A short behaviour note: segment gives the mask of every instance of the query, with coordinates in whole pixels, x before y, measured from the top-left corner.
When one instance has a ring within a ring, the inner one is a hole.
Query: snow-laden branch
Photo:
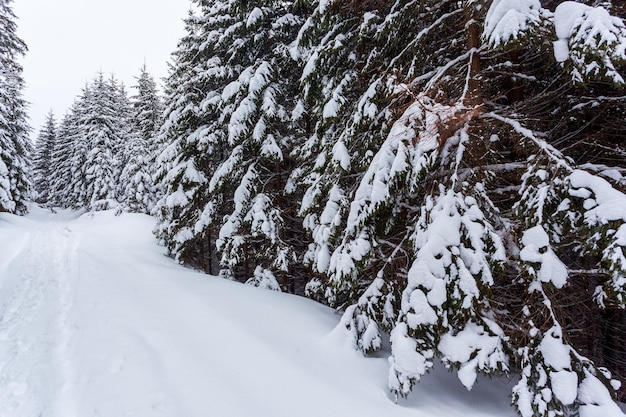
[[[570,172],[574,170],[573,169],[561,152],[544,140],[540,138],[531,130],[525,127],[517,120],[501,116],[493,112],[482,114],[482,117],[495,119],[512,127],[514,131],[531,141],[559,167],[563,168]]]

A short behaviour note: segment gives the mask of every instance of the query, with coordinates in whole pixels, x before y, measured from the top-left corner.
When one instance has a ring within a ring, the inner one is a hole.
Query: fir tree
[[[106,82],[102,73],[99,73],[94,80],[90,92],[85,98],[85,111],[81,125],[81,134],[86,145],[87,152],[85,156],[84,169],[85,176],[82,184],[83,202],[88,210],[95,210],[111,208],[116,205],[117,169],[120,165],[116,163],[116,152],[121,144],[122,136],[120,129],[120,121],[116,112],[116,89],[115,84]]]
[[[194,236],[194,225],[199,219],[203,209],[199,202],[201,191],[206,185],[207,180],[200,170],[207,170],[211,163],[211,154],[219,151],[207,141],[198,142],[196,132],[209,132],[205,119],[200,117],[198,104],[203,99],[203,93],[208,87],[206,66],[211,63],[201,47],[205,44],[208,35],[203,26],[204,17],[191,13],[185,22],[187,35],[180,40],[177,50],[173,54],[173,63],[166,85],[164,121],[157,141],[163,145],[157,160],[157,171],[155,176],[162,194],[155,207],[155,213],[158,221],[155,233],[168,249],[180,261],[196,265],[209,272],[215,271],[211,258],[206,259],[203,240]],[[209,246],[212,236],[208,236]]]
[[[85,137],[82,130],[83,123],[86,118],[87,106],[87,99],[91,93],[91,87],[86,85],[80,97],[77,98],[61,123],[57,140],[59,145],[55,151],[53,159],[57,174],[53,188],[56,205],[63,207],[86,208],[85,188],[83,184],[85,176],[85,162],[88,149]]]
[[[136,85],[137,94],[132,97],[132,119],[133,135],[126,145],[126,155],[124,168],[121,175],[120,183],[124,187],[122,203],[126,209],[135,212],[150,213],[154,206],[157,192],[153,181],[155,160],[158,149],[157,137],[162,115],[162,109],[160,99],[157,93],[156,84],[144,65],[141,70],[141,74]]]
[[[174,105],[168,108],[163,133],[170,143],[161,156],[165,195],[159,203],[160,211],[159,234],[180,260],[193,262],[209,271],[217,271],[216,256],[225,268],[222,273],[257,285],[278,288],[277,276],[284,288],[294,290],[288,277],[295,255],[283,226],[286,199],[282,199],[287,173],[285,169],[293,139],[287,130],[294,96],[293,78],[288,75],[294,68],[286,47],[299,25],[299,19],[284,8],[288,5],[268,2],[254,6],[232,1],[207,4],[199,2],[200,16],[188,19],[189,36],[183,39],[177,55],[177,66],[171,78]]]
[[[149,146],[149,155],[156,155],[159,149],[159,145],[156,139],[159,129],[162,124],[163,110],[162,102],[157,90],[157,86],[152,76],[148,71],[147,66],[144,64],[135,86],[136,94],[131,97],[133,109],[133,115],[134,129],[143,139]]]
[[[28,136],[30,129],[27,122],[27,104],[22,95],[24,84],[22,77],[22,68],[17,59],[25,54],[27,49],[26,45],[16,34],[15,16],[11,7],[11,0],[1,0],[0,5],[0,211],[23,214],[27,209],[26,204],[30,198],[30,191],[31,157],[32,147]]]
[[[71,179],[71,158],[73,146],[73,137],[71,133],[74,122],[74,114],[73,110],[76,106],[75,102],[71,109],[65,114],[58,127],[56,134],[56,145],[51,156],[50,169],[52,176],[50,184],[50,192],[48,198],[49,205],[66,208],[72,205],[69,194],[69,190]]]
[[[137,137],[137,132],[134,125],[135,121],[133,111],[133,105],[127,93],[125,85],[111,76],[108,82],[109,89],[113,106],[112,129],[115,134],[116,138],[112,146],[112,152],[114,168],[113,175],[117,185],[115,195],[116,201],[121,202],[125,199],[125,188],[126,184],[122,183],[121,179],[124,170],[129,162],[131,157],[130,150],[132,148]]]
[[[285,290],[295,292],[296,283],[292,274],[296,258],[293,240],[284,214],[289,215],[290,208],[285,197],[285,185],[291,167],[290,157],[295,138],[290,128],[292,111],[296,105],[297,85],[295,81],[295,66],[286,48],[302,22],[281,3],[267,2],[253,6],[236,5],[232,14],[238,18],[225,33],[237,39],[237,48],[226,48],[228,38],[224,38],[224,45],[214,51],[225,63],[238,62],[239,68],[233,66],[233,74],[220,88],[221,100],[214,109],[221,114],[215,126],[226,139],[225,156],[209,182],[209,194],[213,195],[206,207],[216,209],[220,201],[233,202],[225,221],[221,222],[212,214],[214,220],[204,227],[219,226],[219,238],[216,245],[223,266],[228,268],[229,273],[254,285],[278,289],[279,284]]]
[[[55,119],[51,110],[47,117],[44,125],[40,131],[36,144],[33,168],[35,183],[35,189],[37,193],[37,201],[41,203],[46,203],[49,201],[54,173],[52,161],[56,145],[57,135],[57,131]]]

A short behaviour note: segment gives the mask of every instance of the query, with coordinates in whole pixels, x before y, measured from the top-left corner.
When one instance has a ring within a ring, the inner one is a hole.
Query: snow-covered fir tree
[[[157,140],[163,148],[157,159],[155,178],[163,194],[154,209],[158,220],[156,235],[179,261],[199,266],[204,270],[211,272],[215,271],[212,257],[205,254],[204,239],[193,239],[193,228],[201,213],[201,205],[198,201],[201,187],[206,186],[206,177],[200,173],[200,169],[208,170],[208,166],[214,166],[209,153],[215,153],[215,147],[209,147],[209,143],[195,141],[192,134],[199,129],[208,132],[204,121],[198,117],[198,104],[202,99],[207,84],[203,77],[207,56],[200,51],[207,34],[203,31],[203,19],[191,12],[185,22],[186,34],[179,42],[177,50],[172,54],[173,60],[170,73],[165,86],[165,98],[164,121]],[[212,236],[208,236],[209,246]]]
[[[57,132],[56,145],[52,154],[51,164],[50,169],[52,173],[51,191],[48,199],[49,205],[64,208],[72,207],[76,208],[81,207],[79,188],[77,182],[82,176],[82,166],[84,162],[84,156],[86,153],[82,139],[79,135],[79,117],[83,103],[80,99],[76,99],[72,106],[68,110],[59,125]]]
[[[122,184],[121,179],[122,173],[131,157],[130,150],[137,136],[134,124],[135,122],[134,118],[133,105],[127,93],[125,85],[112,75],[108,81],[109,86],[109,90],[112,94],[113,108],[114,108],[113,131],[117,133],[117,139],[114,141],[112,153],[114,162],[114,171],[113,175],[116,180],[117,185],[115,193],[115,197],[116,201],[121,202],[124,200],[126,184]]]
[[[148,70],[144,63],[140,71],[140,76],[136,78],[137,82],[134,86],[136,92],[131,98],[133,109],[133,117],[135,129],[139,134],[149,145],[149,155],[156,155],[159,150],[160,145],[156,139],[162,122],[163,114],[163,104],[153,77]]]
[[[157,92],[156,84],[144,64],[134,87],[137,91],[135,95],[131,97],[132,101],[131,122],[128,126],[132,128],[132,134],[126,142],[124,167],[120,179],[120,184],[123,188],[122,197],[122,204],[126,210],[134,212],[150,213],[154,206],[157,195],[157,191],[153,180],[156,156],[159,149],[159,145],[156,139],[163,112],[161,102]]]
[[[36,194],[36,201],[43,203],[47,203],[50,197],[53,180],[52,160],[56,145],[57,132],[57,128],[54,115],[51,110],[47,115],[46,120],[39,133],[35,146],[35,150],[33,162],[33,166],[34,182]]]
[[[31,184],[30,180],[31,170],[31,159],[32,147],[29,137],[30,128],[27,121],[27,104],[23,97],[24,82],[22,78],[22,66],[17,60],[24,55],[27,49],[26,45],[17,35],[16,19],[11,6],[12,0],[0,0],[0,211],[23,214],[27,211],[26,204],[30,200]]]
[[[81,186],[82,200],[85,207],[90,210],[108,209],[116,206],[117,177],[119,166],[116,162],[123,132],[119,129],[121,124],[116,110],[119,103],[116,99],[117,89],[115,84],[105,80],[103,74],[99,73],[94,80],[90,90],[85,99],[85,111],[81,126],[81,134],[87,150],[83,167],[84,175]]]
[[[177,63],[170,82],[173,94],[162,133],[169,145],[161,156],[161,176],[164,180],[165,195],[159,203],[159,234],[179,260],[191,262],[209,271],[217,272],[216,259],[220,261],[223,274],[261,286],[294,291],[295,285],[291,273],[296,256],[292,246],[294,237],[287,231],[286,222],[295,223],[284,195],[293,136],[289,129],[297,88],[296,72],[287,47],[301,24],[290,3],[268,1],[252,5],[236,1],[198,2],[199,15],[188,18],[188,36],[182,40],[176,55]]]

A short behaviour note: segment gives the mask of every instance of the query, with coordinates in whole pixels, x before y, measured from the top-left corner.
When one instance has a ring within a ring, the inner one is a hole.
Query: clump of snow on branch
[[[582,170],[575,170],[567,179],[571,187],[569,191],[572,198],[579,197],[584,199],[583,205],[586,210],[584,214],[584,221],[587,227],[597,231],[590,238],[603,248],[601,261],[606,266],[611,277],[609,282],[605,286],[596,289],[596,299],[600,305],[604,305],[605,301],[610,295],[619,305],[626,306],[626,195],[612,187],[610,183],[604,179]]]
[[[571,359],[571,347],[564,342],[561,327],[555,323],[542,338],[538,329],[534,328],[531,335],[536,335],[535,341],[539,340],[537,345],[525,347],[521,349],[522,364],[523,368],[520,380],[513,388],[513,395],[515,406],[522,417],[532,417],[538,415],[563,416],[566,408],[573,405],[577,397],[578,377],[577,373],[573,371]]]
[[[542,8],[539,0],[494,0],[489,9],[486,16],[483,35],[489,45],[495,47],[518,40],[524,34],[542,25],[547,15],[546,10]]]
[[[445,364],[460,364],[457,376],[461,383],[470,391],[474,385],[479,371],[489,373],[496,369],[500,369],[507,363],[508,359],[503,350],[502,340],[505,334],[500,330],[495,336],[483,326],[469,321],[465,327],[457,332],[452,331],[443,335],[437,347]]]
[[[572,66],[572,77],[575,82],[582,82],[591,78],[606,78],[617,84],[624,84],[624,78],[615,67],[626,61],[626,26],[620,18],[610,15],[608,11],[601,7],[591,7],[581,3],[571,1],[567,1],[560,4],[556,9],[554,15],[554,26],[558,40],[554,44],[555,59],[559,62],[569,62]]]
[[[271,271],[260,266],[256,266],[254,273],[254,276],[245,283],[256,287],[270,290],[275,291],[281,291],[280,286],[275,276]]]
[[[359,299],[357,303],[347,308],[342,318],[342,325],[348,329],[355,348],[366,354],[378,351],[382,348],[382,338],[380,329],[376,318],[379,318],[385,327],[390,327],[395,317],[392,305],[393,299],[393,294],[391,293],[387,283],[379,276],[372,283]],[[385,307],[379,312],[381,303]],[[384,299],[383,303],[379,302]]]
[[[272,202],[266,194],[260,193],[251,200],[251,206],[244,219],[247,222],[251,224],[251,231],[253,236],[262,235],[268,238],[273,245],[278,239],[278,233],[279,225],[282,221],[279,211],[273,208]]]
[[[557,288],[562,288],[567,282],[568,274],[565,266],[551,249],[548,235],[541,226],[536,226],[525,231],[522,238],[523,248],[520,253],[520,257],[523,261],[539,265],[537,270],[532,270],[536,274],[539,281],[545,283],[551,283]]]
[[[558,40],[554,42],[554,55],[557,62],[562,63],[571,74],[572,81],[579,83],[589,80],[607,80],[616,84],[625,84],[624,78],[617,69],[626,59],[626,26],[620,18],[613,16],[603,7],[592,7],[576,1],[564,1],[557,6],[554,13],[542,8],[539,0],[494,0],[487,13],[484,26],[483,37],[491,48],[503,46],[530,36],[538,30],[550,31],[553,27]]]

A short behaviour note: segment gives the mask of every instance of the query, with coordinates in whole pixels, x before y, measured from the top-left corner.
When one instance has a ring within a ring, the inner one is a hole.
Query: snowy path
[[[331,310],[302,298],[261,290],[190,271],[165,258],[150,233],[154,221],[147,216],[104,213],[79,217],[64,212],[54,216],[36,208],[27,219],[0,213],[0,417],[205,417],[288,417],[413,416],[418,417],[479,416],[515,416],[508,406],[508,389],[503,383],[481,381],[473,392],[468,394],[452,374],[439,371],[429,376],[411,398],[397,406],[390,400],[386,387],[387,358],[365,359],[348,347],[341,332],[333,331],[340,317]]]
[[[0,390],[0,416],[41,415],[45,410],[58,408],[68,392],[71,362],[69,358],[68,345],[71,332],[70,312],[72,301],[71,290],[76,277],[76,249],[78,242],[71,230],[61,224],[49,223],[40,223],[26,233],[6,240],[10,255],[1,261],[2,274],[5,278],[0,283],[0,387],[5,388]]]

